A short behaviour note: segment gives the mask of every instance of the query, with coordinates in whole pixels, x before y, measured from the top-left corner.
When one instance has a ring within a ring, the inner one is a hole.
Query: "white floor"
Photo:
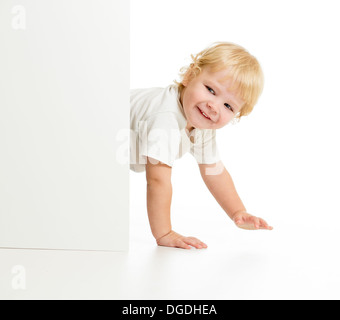
[[[292,223],[289,219],[271,217],[270,222],[276,228],[272,231],[246,231],[236,228],[226,216],[220,213],[209,199],[188,205],[178,200],[183,194],[174,193],[174,206],[173,222],[176,231],[201,238],[209,247],[205,250],[187,250],[157,247],[149,231],[145,208],[145,195],[143,191],[144,176],[133,174],[131,188],[131,212],[130,251],[125,253],[113,252],[82,252],[76,251],[0,249],[0,299],[244,299],[340,299],[340,289],[339,226],[331,223],[317,227],[317,224]],[[25,285],[24,289],[16,288],[18,274],[13,273],[15,266],[21,266],[25,273],[21,279]],[[178,214],[179,205],[184,213]]]

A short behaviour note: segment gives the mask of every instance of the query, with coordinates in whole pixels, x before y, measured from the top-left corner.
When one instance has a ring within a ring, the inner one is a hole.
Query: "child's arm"
[[[171,174],[171,167],[161,163],[153,164],[157,161],[148,159],[146,166],[147,192],[147,206],[149,221],[152,233],[156,240],[158,245],[165,246],[189,249],[191,245],[197,248],[204,248],[208,247],[204,243],[197,239],[192,237],[185,237],[173,231],[171,226],[170,211],[172,195]]]
[[[238,227],[249,230],[264,229],[272,230],[272,229],[263,219],[253,216],[248,213],[237,192],[231,177],[227,170],[223,166],[222,162],[210,165],[204,164],[200,164],[199,166],[202,178],[213,196],[230,218],[235,222]]]

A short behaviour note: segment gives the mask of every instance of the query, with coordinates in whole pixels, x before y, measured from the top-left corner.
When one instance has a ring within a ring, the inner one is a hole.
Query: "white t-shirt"
[[[180,100],[178,88],[176,85],[171,85],[165,88],[135,89],[130,92],[130,122],[131,126],[130,143],[130,169],[136,172],[140,172],[145,171],[146,157],[149,157],[167,165],[172,167],[175,160],[183,156],[186,152],[190,152],[200,164],[213,164],[219,161],[218,151],[216,145],[216,131],[209,129],[193,129],[189,135],[186,130],[187,121]]]

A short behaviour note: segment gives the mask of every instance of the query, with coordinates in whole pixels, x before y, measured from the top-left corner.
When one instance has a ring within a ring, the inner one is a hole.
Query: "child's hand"
[[[187,249],[191,249],[191,245],[197,249],[207,248],[207,245],[199,240],[199,239],[192,237],[185,237],[173,231],[169,232],[169,233],[162,237],[157,240],[157,244],[160,246],[174,247],[179,248]]]
[[[260,218],[253,216],[252,215],[245,212],[239,212],[241,213],[236,213],[234,217],[233,218],[234,223],[240,228],[248,230],[255,230],[262,229],[271,230],[274,228],[267,224],[267,222]]]

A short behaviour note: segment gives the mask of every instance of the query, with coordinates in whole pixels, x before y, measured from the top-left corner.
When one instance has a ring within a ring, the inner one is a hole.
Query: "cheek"
[[[221,116],[219,120],[219,123],[223,126],[227,124],[234,118],[234,114],[228,111],[226,112],[222,112]]]
[[[188,91],[187,101],[191,104],[196,105],[199,103],[207,100],[207,95],[204,91],[200,90],[197,88],[192,88],[192,91],[191,89],[189,93]]]

